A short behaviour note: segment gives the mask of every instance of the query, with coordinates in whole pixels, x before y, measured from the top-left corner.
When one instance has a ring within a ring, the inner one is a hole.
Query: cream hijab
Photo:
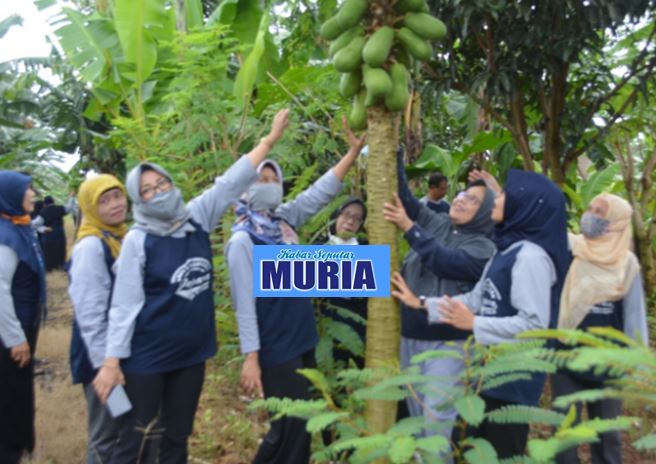
[[[605,301],[618,301],[627,293],[640,269],[637,258],[631,250],[632,236],[632,226],[631,222],[632,208],[627,201],[615,195],[603,193],[593,198],[605,200],[609,207],[605,219],[609,221],[609,231],[603,235],[590,240],[581,235],[569,234],[570,247],[574,257],[566,278],[560,304],[558,328],[575,330],[595,305]]]

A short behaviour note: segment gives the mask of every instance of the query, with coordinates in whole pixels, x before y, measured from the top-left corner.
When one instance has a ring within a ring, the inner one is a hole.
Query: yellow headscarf
[[[126,195],[126,191],[124,185],[114,176],[107,174],[102,174],[84,181],[81,185],[77,197],[82,215],[82,221],[76,237],[76,242],[87,236],[97,236],[107,244],[114,258],[118,256],[121,246],[121,240],[128,230],[128,226],[124,223],[116,226],[111,226],[103,223],[98,214],[98,200],[103,193],[114,188],[118,188]]]
[[[640,268],[637,258],[631,250],[633,232],[631,220],[633,209],[627,201],[615,195],[603,193],[595,197],[607,202],[609,209],[604,219],[609,220],[609,231],[603,235],[589,240],[582,235],[569,234],[571,250],[574,257],[566,278],[560,304],[558,328],[575,329],[582,322],[594,305],[606,301],[616,301],[624,297],[629,290]]]

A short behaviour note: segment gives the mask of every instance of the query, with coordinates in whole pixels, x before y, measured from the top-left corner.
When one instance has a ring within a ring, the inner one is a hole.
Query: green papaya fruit
[[[384,69],[380,68],[376,68],[365,66],[363,69],[363,82],[368,94],[373,98],[383,97],[391,91],[392,87],[392,82],[390,77]]]
[[[340,81],[339,91],[342,96],[346,98],[349,98],[353,96],[358,92],[360,88],[362,83],[362,79],[361,72],[358,70],[350,73],[346,73],[342,74]]]
[[[374,32],[367,41],[362,52],[363,61],[373,67],[379,67],[383,65],[387,59],[394,40],[394,30],[387,26],[383,26]]]
[[[366,91],[366,94],[364,102],[365,107],[368,108],[374,105],[375,105],[379,98],[374,96],[368,91]]]
[[[411,13],[413,12],[405,14],[404,21],[405,26],[422,38],[430,40],[438,40],[443,38],[446,34],[446,27],[443,22],[431,15],[426,13]]]
[[[357,26],[347,30],[337,37],[331,44],[329,48],[329,55],[331,58],[340,50],[346,46],[351,42],[354,37],[364,35],[364,30],[361,26]]]
[[[413,32],[413,31],[408,28],[404,27],[398,31],[397,36],[398,40],[413,57],[421,61],[427,61],[432,55],[433,51],[431,45]]]
[[[333,58],[333,63],[336,70],[340,72],[351,72],[356,70],[360,67],[362,58],[362,49],[365,43],[365,38],[357,36],[356,35],[348,45],[337,52]]]
[[[335,16],[340,24],[345,30],[358,24],[364,13],[368,8],[368,0],[346,0],[340,8],[336,16]]]
[[[361,91],[360,93],[353,98],[353,102],[351,111],[348,118],[349,127],[353,130],[357,131],[365,129],[367,124],[367,111],[364,103],[365,97],[365,91]]]
[[[401,0],[394,6],[398,11],[402,13],[413,12],[419,12],[423,11],[424,7],[427,7],[425,0]]]
[[[402,64],[408,69],[412,69],[414,66],[414,59],[412,55],[408,51],[405,47],[398,47],[395,51],[395,57],[398,62]]]
[[[399,63],[394,63],[390,69],[390,74],[392,82],[392,90],[385,97],[385,105],[389,111],[402,111],[405,107],[409,96],[408,85],[408,74],[404,65]]]
[[[324,22],[320,29],[320,35],[328,40],[332,40],[336,38],[345,31],[349,27],[343,27],[337,15]]]

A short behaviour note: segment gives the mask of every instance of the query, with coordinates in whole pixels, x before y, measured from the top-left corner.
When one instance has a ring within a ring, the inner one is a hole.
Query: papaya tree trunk
[[[367,139],[369,147],[367,175],[367,205],[368,209],[367,224],[369,240],[372,245],[389,245],[391,253],[391,272],[398,270],[398,234],[395,226],[382,217],[383,203],[393,201],[392,193],[397,191],[398,183],[396,168],[396,154],[399,137],[398,121],[399,115],[388,112],[382,107],[377,106],[369,109]],[[366,351],[366,366],[370,368],[398,368],[399,362],[400,332],[400,316],[398,304],[395,299],[391,298],[369,298]],[[395,422],[397,403],[389,401],[371,401],[367,404],[366,417],[369,430],[373,433],[383,433]]]

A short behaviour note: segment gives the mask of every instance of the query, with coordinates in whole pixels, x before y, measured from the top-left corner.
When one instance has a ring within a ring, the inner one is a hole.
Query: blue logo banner
[[[255,245],[253,251],[253,288],[255,297],[390,297],[390,249],[388,245]]]

